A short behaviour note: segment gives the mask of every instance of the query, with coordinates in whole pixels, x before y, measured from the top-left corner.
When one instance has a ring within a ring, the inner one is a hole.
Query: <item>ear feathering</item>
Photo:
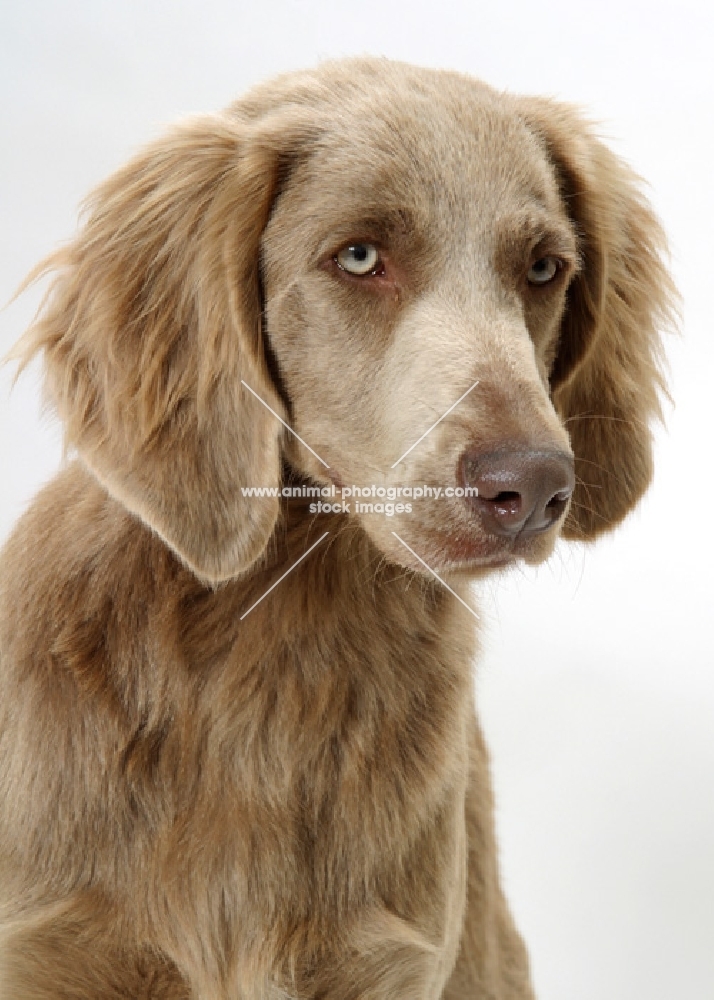
[[[274,193],[279,156],[301,131],[293,116],[276,113],[267,121],[244,122],[235,114],[205,117],[183,124],[153,143],[98,188],[86,203],[84,225],[74,240],[39,264],[27,282],[51,273],[54,279],[36,320],[12,353],[23,369],[36,353],[44,355],[47,391],[65,425],[66,442],[113,495],[157,533],[200,578],[213,584],[247,570],[264,551],[278,515],[278,498],[265,498],[261,504],[244,502],[240,487],[249,484],[279,484],[281,425],[240,383],[243,378],[277,414],[285,415],[284,406],[268,375],[260,333],[259,243]]]
[[[582,267],[571,285],[557,354],[551,376],[553,401],[569,432],[575,456],[577,484],[563,536],[586,541],[616,526],[639,500],[652,477],[652,420],[661,418],[660,397],[667,396],[660,332],[676,327],[678,296],[667,266],[667,245],[663,230],[641,190],[641,179],[596,137],[593,127],[572,107],[544,99],[530,98],[517,101],[521,114],[544,143],[561,180],[562,196],[580,232]]]

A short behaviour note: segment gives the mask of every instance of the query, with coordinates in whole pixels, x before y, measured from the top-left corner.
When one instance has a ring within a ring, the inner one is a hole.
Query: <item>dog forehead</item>
[[[320,90],[320,134],[301,158],[293,178],[312,205],[320,204],[322,214],[376,216],[385,211],[408,209],[412,218],[429,227],[486,224],[502,211],[517,211],[536,206],[559,213],[562,207],[556,174],[543,145],[516,110],[513,99],[476,80],[457,74],[388,63],[350,60],[338,66]],[[386,65],[390,72],[375,72]]]

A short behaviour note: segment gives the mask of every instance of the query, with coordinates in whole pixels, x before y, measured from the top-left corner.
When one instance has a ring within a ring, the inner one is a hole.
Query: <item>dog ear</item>
[[[213,584],[244,572],[263,553],[278,515],[279,498],[245,499],[242,486],[279,487],[282,424],[267,408],[284,418],[286,410],[272,382],[261,343],[259,269],[259,243],[275,191],[280,165],[301,130],[289,115],[275,115],[269,123],[232,112],[228,115],[202,118],[183,125],[158,140],[96,190],[87,203],[85,222],[75,241],[46,260],[28,280],[50,271],[56,275],[42,311],[14,354],[24,366],[38,350],[44,353],[48,390],[65,424],[66,442],[113,495],[160,536],[201,579]]]
[[[659,393],[667,394],[662,373],[660,330],[672,326],[677,293],[663,259],[667,248],[663,231],[640,189],[640,179],[595,136],[591,128],[574,108],[538,98],[518,101],[523,116],[544,143],[559,178],[562,196],[579,234],[582,268],[570,286],[551,378],[552,400],[570,435],[575,457],[577,484],[563,535],[572,539],[590,539],[618,524],[641,497],[652,477],[652,438],[649,421],[660,416]]]

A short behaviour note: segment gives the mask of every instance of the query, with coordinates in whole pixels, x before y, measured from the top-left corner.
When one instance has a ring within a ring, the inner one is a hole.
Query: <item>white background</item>
[[[540,1000],[711,1000],[714,996],[714,644],[712,640],[712,417],[714,354],[711,326],[714,118],[712,55],[714,17],[701,1],[671,3],[456,0],[292,0],[173,2],[5,2],[0,12],[0,303],[6,303],[31,265],[74,231],[78,204],[86,192],[168,122],[189,113],[218,109],[265,76],[348,53],[383,54],[427,65],[461,69],[508,90],[545,94],[580,103],[603,123],[602,132],[650,183],[651,198],[670,233],[674,273],[683,295],[683,336],[668,343],[674,407],[658,437],[656,482],[645,502],[617,534],[586,550],[563,545],[549,565],[483,586],[484,651],[477,682],[482,715],[492,747],[504,876],[513,906],[530,948]],[[60,434],[51,417],[40,417],[36,377],[30,372],[10,394],[10,371],[0,373],[0,539],[60,461]],[[34,289],[0,313],[0,354],[21,334],[39,301]]]

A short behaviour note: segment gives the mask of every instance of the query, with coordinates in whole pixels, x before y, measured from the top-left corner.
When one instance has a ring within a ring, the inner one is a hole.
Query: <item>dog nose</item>
[[[471,502],[480,515],[485,529],[495,535],[528,537],[547,530],[559,519],[564,512],[575,485],[573,457],[567,453],[554,450],[504,449],[483,454],[473,451],[466,451],[460,460],[460,477],[464,486],[477,488],[478,494]]]

